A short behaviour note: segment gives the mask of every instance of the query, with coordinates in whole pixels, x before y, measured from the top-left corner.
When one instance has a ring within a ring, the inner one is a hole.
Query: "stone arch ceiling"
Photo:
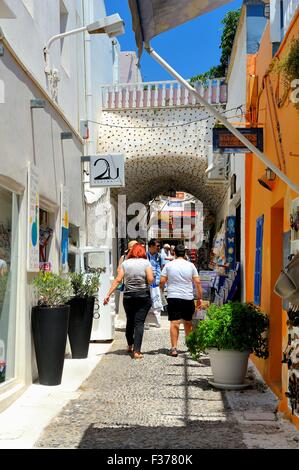
[[[203,202],[205,208],[215,213],[221,203],[227,190],[227,185],[219,183],[210,183],[206,175],[208,147],[212,142],[212,130],[215,120],[209,116],[203,108],[198,107],[158,109],[140,109],[102,112],[101,119],[103,125],[99,125],[99,132],[98,153],[124,153],[126,160],[126,187],[113,190],[114,194],[126,194],[128,204],[134,202],[146,203],[158,195],[170,189],[188,192]]]

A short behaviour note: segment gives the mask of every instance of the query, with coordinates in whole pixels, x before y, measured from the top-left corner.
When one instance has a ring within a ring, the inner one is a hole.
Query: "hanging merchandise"
[[[235,247],[236,225],[236,217],[234,216],[228,216],[226,220],[226,259],[227,263],[231,269],[235,269],[236,259]]]
[[[299,327],[299,308],[297,305],[296,307],[292,307],[288,310],[287,315],[288,313],[288,319],[287,324],[290,329],[291,329],[295,327]]]
[[[299,305],[299,254],[291,255],[292,258],[288,265],[281,272],[277,280],[274,288],[274,292],[282,298],[287,300],[294,305]]]
[[[53,229],[52,228],[48,226],[46,227],[40,226],[40,256],[41,262],[45,263],[47,261],[46,258],[46,248],[48,245],[53,233]]]
[[[295,372],[294,372],[290,374],[289,381],[289,387],[288,385],[289,390],[290,391],[286,392],[286,395],[289,399],[292,412],[293,416],[295,413],[299,415],[299,379]]]
[[[214,243],[214,245],[212,249],[210,263],[208,268],[215,269],[217,272],[225,274],[225,264],[226,260],[225,251],[225,238],[226,234],[225,229],[225,225],[226,224],[222,223],[221,227],[215,238]]]
[[[6,379],[6,369],[5,352],[5,346],[4,341],[0,339],[0,383],[4,383]]]

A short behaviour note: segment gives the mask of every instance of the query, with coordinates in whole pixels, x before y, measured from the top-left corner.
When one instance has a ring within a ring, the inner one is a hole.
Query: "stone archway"
[[[126,161],[126,185],[124,189],[114,190],[113,195],[126,194],[128,203],[137,202],[147,202],[158,194],[173,188],[190,193],[203,202],[205,208],[214,213],[221,203],[227,189],[227,184],[210,182],[205,172],[208,165],[207,157],[212,141],[212,129],[216,121],[208,115],[204,108],[198,105],[186,107],[131,109],[106,110],[102,112],[101,123],[99,130],[99,138],[98,153],[121,153],[125,155]]]
[[[191,156],[158,156],[142,158],[138,157],[126,160],[126,187],[113,190],[112,193],[115,197],[119,194],[127,196],[127,204],[138,202],[145,204],[160,194],[165,194],[169,189],[173,189],[189,193],[202,202],[206,210],[214,213],[217,209],[222,201],[227,189],[226,185],[214,183],[208,183],[205,176],[206,165],[204,161]]]

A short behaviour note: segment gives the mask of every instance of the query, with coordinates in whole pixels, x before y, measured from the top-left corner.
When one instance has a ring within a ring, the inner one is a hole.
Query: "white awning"
[[[154,37],[194,18],[210,11],[232,1],[233,0],[144,0],[129,0],[129,3],[133,19],[133,29],[135,33],[137,46],[139,51],[140,56],[143,48],[143,42],[148,42]]]

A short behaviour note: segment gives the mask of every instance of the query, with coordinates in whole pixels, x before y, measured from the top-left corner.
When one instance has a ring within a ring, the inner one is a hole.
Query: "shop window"
[[[80,271],[80,267],[79,265],[80,261],[79,256],[79,227],[77,227],[71,224],[69,224],[69,241],[68,256],[68,260],[69,272],[76,272]]]
[[[53,229],[50,224],[50,214],[46,211],[41,208],[39,213],[40,221],[40,258],[41,268],[49,263],[50,244],[52,239],[53,233]]]
[[[264,215],[263,217],[258,218],[256,224],[256,253],[255,260],[254,295],[254,302],[257,306],[261,304],[261,296],[262,274],[262,257],[263,241],[263,237]]]
[[[0,384],[9,381],[15,377],[15,351],[16,319],[17,267],[18,252],[18,199],[16,195],[0,187]]]

